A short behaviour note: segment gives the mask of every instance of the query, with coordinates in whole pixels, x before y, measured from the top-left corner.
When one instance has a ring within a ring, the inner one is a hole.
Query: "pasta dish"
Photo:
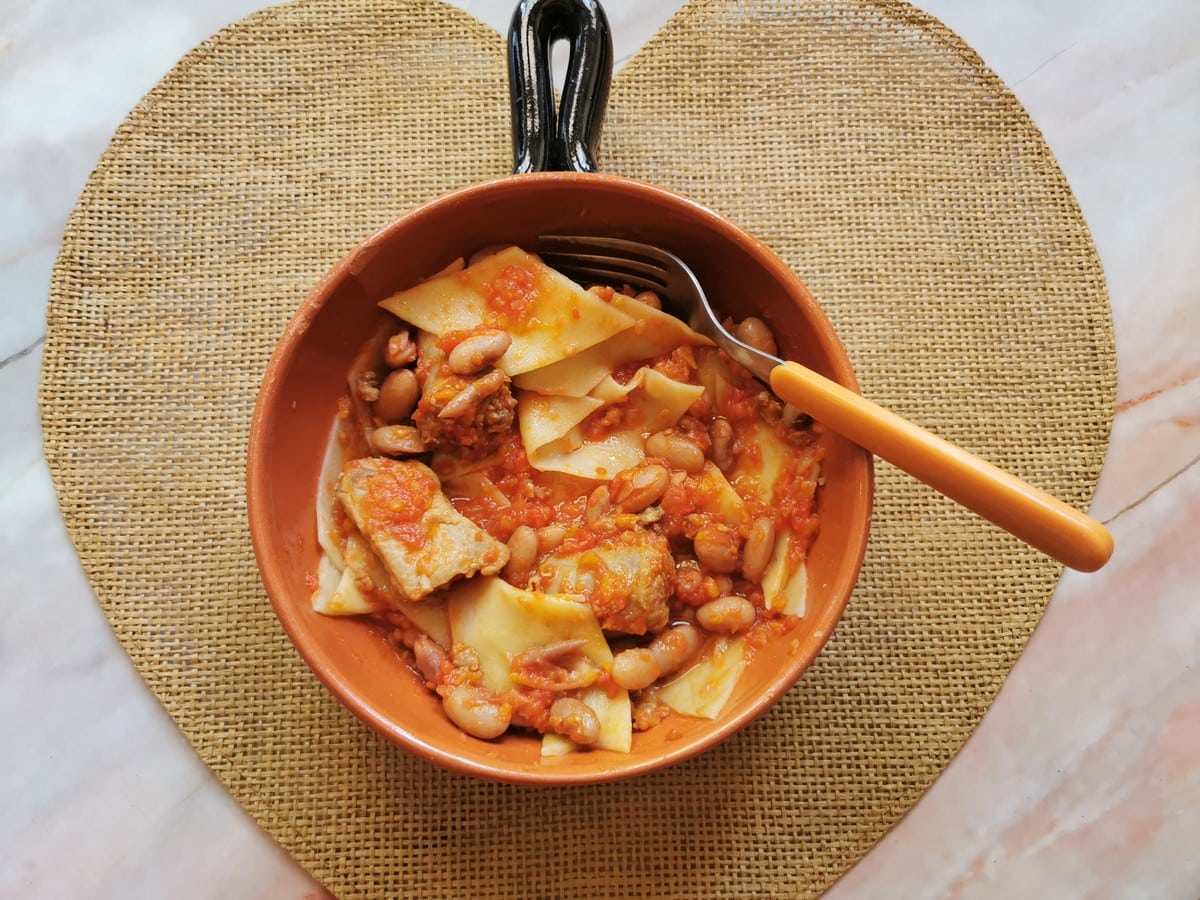
[[[670,714],[718,718],[749,658],[805,614],[806,555],[818,527],[815,503],[820,471],[819,429],[682,321],[662,311],[658,296],[619,285],[580,286],[517,246],[488,249],[382,301],[389,323],[360,353],[352,369],[327,450],[315,517],[323,553],[313,595],[314,610],[328,616],[363,616],[382,633],[440,701],[450,721],[472,737],[489,741],[516,727],[539,733],[545,757],[596,748],[628,753],[636,732],[658,727]],[[729,322],[743,340],[774,352],[774,338],[762,320]]]

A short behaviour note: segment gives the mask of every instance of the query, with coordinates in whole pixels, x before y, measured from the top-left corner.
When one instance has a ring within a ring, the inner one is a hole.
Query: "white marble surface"
[[[1070,180],[1094,235],[1109,281],[1118,344],[1119,408],[1110,452],[1093,508],[1117,536],[1117,554],[1101,574],[1064,577],[1047,615],[984,723],[919,806],[829,893],[832,898],[1200,897],[1200,407],[1200,4],[1192,0],[923,0],[919,5],[958,31],[1007,82],[1037,121]],[[0,422],[0,689],[0,896],[30,898],[317,898],[321,890],[240,811],[191,751],[140,680],[106,625],[66,536],[41,452],[36,396],[48,279],[66,216],[112,132],[130,108],[191,45],[262,4],[259,0],[114,0],[101,4],[72,0],[8,1],[0,11]],[[628,58],[680,4],[608,0],[619,60]],[[460,4],[501,30],[510,16],[512,0],[460,0]]]

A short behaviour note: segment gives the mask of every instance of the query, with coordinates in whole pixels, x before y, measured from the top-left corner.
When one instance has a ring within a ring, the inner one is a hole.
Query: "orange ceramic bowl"
[[[872,505],[873,473],[870,455],[835,435],[825,433],[824,484],[817,495],[821,529],[810,551],[807,613],[792,629],[754,655],[720,717],[713,721],[674,715],[654,730],[635,734],[630,754],[595,750],[542,760],[538,736],[514,732],[488,742],[465,735],[445,717],[440,703],[377,630],[360,621],[324,617],[312,612],[310,595],[319,557],[314,511],[323,452],[353,357],[381,322],[378,301],[437,272],[454,259],[489,245],[508,242],[534,249],[538,235],[552,233],[599,234],[645,241],[676,253],[692,266],[716,308],[735,317],[760,316],[773,328],[784,354],[857,391],[851,365],[827,318],[799,279],[764,245],[707,208],[658,188],[621,177],[588,173],[539,173],[506,177],[447,194],[396,220],[338,263],[304,300],[282,337],[268,366],[254,415],[248,451],[248,515],[253,542],[267,594],[288,635],[313,672],[353,712],[385,738],[430,761],[462,773],[505,782],[568,784],[610,781],[662,769],[713,746],[768,710],[800,678],[829,638],[850,597],[863,560]]]

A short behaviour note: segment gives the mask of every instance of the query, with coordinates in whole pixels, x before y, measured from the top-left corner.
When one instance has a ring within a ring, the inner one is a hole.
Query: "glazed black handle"
[[[613,55],[611,33],[606,16],[597,0],[521,0],[514,14],[509,33],[509,62],[514,160],[514,174],[544,171],[596,172],[596,156],[611,79]],[[559,39],[570,40],[570,53],[561,105],[556,112],[550,60],[550,46]]]

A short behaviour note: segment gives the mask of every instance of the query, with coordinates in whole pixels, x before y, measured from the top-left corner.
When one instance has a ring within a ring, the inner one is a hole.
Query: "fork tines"
[[[599,282],[624,282],[633,285],[662,291],[669,286],[668,272],[673,259],[665,251],[637,242],[607,237],[564,235],[546,235],[539,238],[538,252],[547,264],[566,274],[585,279],[594,279]]]

